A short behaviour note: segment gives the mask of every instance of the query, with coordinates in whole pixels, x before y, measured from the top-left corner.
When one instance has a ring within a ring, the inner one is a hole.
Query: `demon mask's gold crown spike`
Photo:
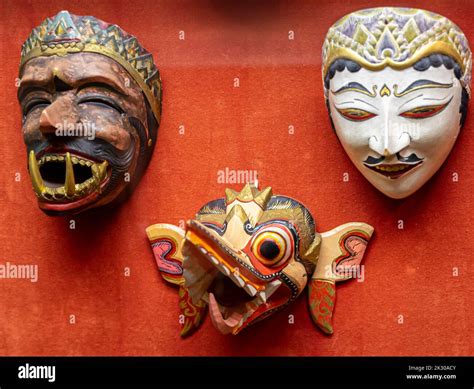
[[[247,183],[244,187],[241,192],[238,192],[228,188],[225,190],[226,196],[226,203],[229,204],[236,200],[243,202],[253,201],[259,205],[262,209],[265,209],[268,202],[272,196],[272,188],[268,187],[259,192],[258,188],[252,183]]]
[[[124,32],[120,27],[105,22],[91,16],[79,16],[71,14],[67,11],[61,11],[55,17],[46,19],[38,27],[34,28],[22,47],[20,68],[20,72],[25,63],[31,59],[36,57],[58,55],[65,55],[70,53],[87,52],[99,53],[113,59],[124,67],[141,87],[149,103],[158,122],[160,122],[161,108],[161,81],[159,72],[153,60],[153,56],[143,48],[135,37]]]
[[[370,70],[379,70],[389,66],[396,69],[403,69],[411,66],[424,57],[435,53],[448,55],[458,62],[462,72],[461,82],[465,88],[469,90],[471,75],[471,52],[467,39],[461,30],[453,23],[443,16],[427,11],[417,9],[385,7],[362,10],[345,16],[334,24],[329,30],[323,46],[323,78],[331,65],[337,58],[347,58]]]

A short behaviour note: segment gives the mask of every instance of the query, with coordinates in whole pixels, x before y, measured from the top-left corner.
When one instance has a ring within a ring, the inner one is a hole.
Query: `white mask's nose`
[[[394,117],[394,107],[392,97],[391,99],[389,95],[382,97],[382,104],[381,108],[383,112],[382,120],[378,125],[380,126],[369,139],[369,147],[381,156],[387,157],[395,155],[409,145],[411,141],[411,138],[409,134]],[[385,86],[383,87],[388,89],[389,89]]]
[[[374,135],[369,138],[369,147],[378,154],[385,157],[396,154],[405,148],[409,145],[411,140],[409,134],[405,132],[399,134],[387,135]]]

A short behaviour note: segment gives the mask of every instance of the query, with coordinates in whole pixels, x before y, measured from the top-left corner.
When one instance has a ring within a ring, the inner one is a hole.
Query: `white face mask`
[[[337,134],[346,152],[354,164],[370,183],[389,197],[400,199],[411,195],[429,180],[445,161],[453,146],[460,130],[462,86],[452,70],[442,65],[437,68],[433,66],[423,71],[418,71],[413,68],[398,70],[387,67],[379,71],[373,71],[362,68],[356,72],[352,73],[346,69],[341,72],[337,71],[331,80],[328,94],[330,111]]]

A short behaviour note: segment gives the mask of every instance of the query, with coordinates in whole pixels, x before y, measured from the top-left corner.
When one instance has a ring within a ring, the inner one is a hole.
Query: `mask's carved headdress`
[[[47,18],[41,24],[33,30],[23,45],[21,55],[20,71],[27,61],[33,58],[42,56],[65,55],[70,53],[87,52],[102,54],[113,59],[125,68],[142,89],[158,123],[160,123],[161,107],[161,82],[160,75],[151,54],[141,46],[135,37],[127,33],[116,25],[106,23],[92,16],[79,16],[71,14],[67,11],[61,11],[53,18]]]
[[[388,7],[368,9],[356,12],[347,15],[335,23],[329,30],[323,46],[323,79],[325,78],[332,64],[338,59],[342,58],[350,60],[369,70],[380,70],[388,66],[397,69],[404,69],[410,67],[423,58],[435,54],[442,54],[450,57],[457,62],[461,70],[460,81],[469,94],[472,61],[471,52],[466,37],[460,29],[452,22],[443,16],[423,10],[404,8],[392,8]]]

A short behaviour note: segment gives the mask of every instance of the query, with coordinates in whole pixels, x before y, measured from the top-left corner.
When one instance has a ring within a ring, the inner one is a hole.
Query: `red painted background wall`
[[[327,28],[340,17],[357,9],[387,4],[382,1],[119,1],[1,0],[0,5],[0,162],[0,263],[38,264],[40,280],[0,280],[0,355],[470,355],[474,355],[473,206],[474,175],[472,165],[474,146],[472,110],[453,152],[437,175],[417,193],[404,201],[389,200],[371,186],[350,163],[331,128],[324,103],[320,69],[322,44]],[[79,15],[90,14],[116,24],[136,36],[154,56],[162,75],[164,88],[163,115],[157,147],[150,166],[133,197],[116,211],[76,217],[76,230],[69,230],[69,219],[50,218],[39,212],[26,170],[26,155],[21,136],[21,116],[15,88],[21,45],[33,27],[64,8]],[[325,336],[310,322],[305,295],[293,305],[235,337],[219,335],[208,318],[200,331],[186,341],[179,338],[177,292],[160,278],[144,231],[147,225],[158,222],[177,223],[192,216],[206,201],[223,196],[225,185],[217,182],[218,171],[226,168],[258,171],[261,186],[272,185],[274,193],[289,195],[303,202],[312,211],[322,232],[350,220],[368,222],[377,228],[365,258],[365,282],[349,282],[338,289],[333,337]],[[455,21],[473,44],[472,1],[434,0],[430,1],[391,1],[390,5],[428,8]],[[296,32],[294,41],[288,40],[288,30]],[[458,172],[460,182],[452,182],[452,173]],[[240,78],[240,88],[234,88],[234,77]],[[404,230],[397,229],[398,220],[404,220]],[[125,267],[131,268],[130,278],[123,275]],[[342,181],[344,171],[349,173],[349,182]],[[76,315],[76,324],[69,324],[70,315]],[[288,315],[294,315],[295,324],[288,324]],[[185,31],[185,41],[179,40],[179,31]],[[185,135],[179,135],[179,125],[185,126]],[[294,136],[288,133],[289,124],[295,127]],[[15,173],[21,173],[21,182],[15,182]],[[399,314],[404,316],[404,324],[398,324]],[[459,276],[453,276],[453,268],[459,268]]]

